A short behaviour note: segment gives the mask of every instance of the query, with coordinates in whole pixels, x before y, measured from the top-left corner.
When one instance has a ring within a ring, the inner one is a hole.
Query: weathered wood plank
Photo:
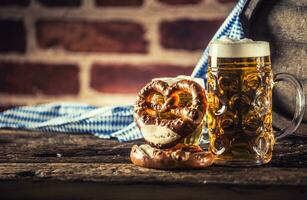
[[[28,181],[19,182],[17,181],[11,181],[9,182],[0,182],[0,195],[1,199],[10,200],[14,199],[31,200],[56,200],[54,199],[63,200],[73,199],[84,200],[95,199],[112,200],[121,199],[130,200],[134,200],[138,199],[143,200],[152,200],[161,199],[161,197],[167,198],[169,200],[185,200],[189,199],[206,200],[223,200],[228,199],[247,200],[270,200],[274,199],[283,200],[293,199],[298,200],[306,198],[307,192],[306,187],[288,186],[246,186],[206,184],[207,185],[191,185],[187,184],[183,185],[173,184],[132,184],[128,185],[124,184],[113,184],[89,182],[75,182],[45,181],[34,182]]]
[[[4,181],[15,180],[30,180],[35,181],[46,180],[53,181],[57,180],[66,181],[86,181],[108,183],[118,183],[133,184],[137,183],[152,184],[192,184],[196,185],[211,184],[223,184],[246,185],[272,185],[307,186],[307,168],[283,168],[269,167],[231,168],[219,167],[215,166],[204,170],[180,170],[166,171],[149,169],[137,167],[132,164],[91,163],[5,163],[0,165],[0,180]]]
[[[288,126],[290,122],[289,119],[280,114],[276,114],[274,111],[273,116],[273,127],[276,127],[277,130],[280,130]],[[307,131],[307,124],[305,123],[304,123],[299,126],[297,131],[296,131],[295,135],[306,138],[307,136],[306,129]]]
[[[296,6],[302,7],[307,6],[307,0],[264,0],[263,3],[266,4],[273,4],[278,6],[282,6],[291,7],[291,6],[298,7]]]
[[[103,140],[91,135],[76,135],[56,133],[46,133],[0,130],[0,142],[1,146],[0,157],[0,163],[55,163],[53,162],[62,163],[130,163],[129,155],[132,145],[142,143],[142,141],[129,142],[125,143],[120,143],[113,140]],[[289,137],[278,142],[275,146],[274,156],[270,166],[276,166],[307,167],[307,139],[295,137]],[[203,147],[206,148],[205,144]]]
[[[284,42],[280,42],[272,45],[272,49],[274,49],[274,54],[272,59],[273,65],[272,64],[274,74],[285,72],[286,73],[294,74],[297,78],[301,80],[304,86],[305,98],[307,99],[307,67],[303,67],[307,65],[307,44],[290,43]],[[288,122],[293,118],[296,102],[296,92],[294,86],[290,85],[285,82],[282,82],[275,85],[273,92],[273,110],[279,113],[280,117],[276,118],[274,121],[275,124],[280,124],[279,127],[283,127],[284,122],[279,121],[281,117],[285,118],[286,116]],[[304,123],[297,132],[298,135],[303,135],[307,136],[307,129],[302,127],[306,127],[306,123]],[[307,114],[307,112],[305,112],[305,117]]]
[[[187,170],[165,171],[140,168],[135,166],[130,163],[129,156],[130,148],[134,142],[122,143],[110,140],[103,140],[90,135],[83,135],[58,134],[17,131],[0,130],[0,180],[4,181],[17,180],[24,180],[40,181],[44,180],[63,181],[85,181],[121,183],[147,183],[156,184],[160,183],[177,184],[191,184],[202,185],[206,183],[215,184],[258,185],[294,185],[303,186],[307,185],[307,139],[296,137],[289,137],[276,144],[273,161],[268,165],[259,167],[237,168],[214,166],[208,168],[204,170]]]
[[[307,63],[307,34],[306,36],[307,28],[306,24],[307,18],[307,0],[268,0],[250,0],[247,4],[245,11],[242,15],[244,20],[243,22],[246,28],[249,37],[258,40],[264,40],[270,42],[272,54],[273,70],[274,73],[287,72],[294,75],[303,83],[305,94],[307,93],[307,83],[306,79],[307,73],[306,67]],[[275,97],[273,100],[273,104],[275,104],[274,111],[281,116],[276,119],[286,119],[290,121],[294,112],[295,91],[293,88],[286,86],[279,86],[277,90],[275,90]],[[302,125],[299,130],[295,131],[300,135],[306,135],[307,112],[305,112]],[[283,123],[280,121],[275,123],[281,129]]]
[[[286,7],[278,7],[275,9],[271,10],[267,20],[268,24],[266,25],[272,28],[269,30],[271,35],[274,35],[274,38],[277,42],[282,41],[280,42],[306,43],[307,41],[306,33],[307,31],[307,27],[306,23],[307,17],[307,6],[303,7],[304,6],[298,7],[288,7],[284,6]]]
[[[56,162],[63,163],[68,162],[91,163],[126,163],[130,162],[129,157],[131,146],[136,143],[140,143],[140,140],[133,143],[120,143],[113,140],[106,140],[100,139],[91,135],[78,135],[54,133],[43,133],[20,131],[6,131],[0,130],[0,162],[5,163],[13,162],[38,163],[49,162],[51,163]]]

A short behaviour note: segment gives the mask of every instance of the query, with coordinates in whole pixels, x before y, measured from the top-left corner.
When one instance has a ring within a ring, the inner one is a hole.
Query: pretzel
[[[133,163],[138,166],[149,168],[158,169],[175,169],[192,168],[196,169],[208,167],[208,166],[212,165],[215,157],[212,153],[203,151],[199,146],[176,145],[176,146],[170,149],[159,149],[152,147],[147,144],[138,146],[134,145],[130,153],[130,158]]]
[[[139,93],[137,99],[134,111],[134,117],[137,124],[141,130],[146,141],[151,145],[158,148],[168,148],[174,146],[182,139],[194,132],[202,123],[206,109],[205,93],[202,87],[197,83],[191,80],[180,80],[171,85],[161,80],[155,80],[146,85]],[[181,102],[180,95],[184,93],[187,93],[191,95],[191,101],[185,102]],[[155,95],[161,96],[159,97],[163,99],[157,102],[153,102],[152,100]]]

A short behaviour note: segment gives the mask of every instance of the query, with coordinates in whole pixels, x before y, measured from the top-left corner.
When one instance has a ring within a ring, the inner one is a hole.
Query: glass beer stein
[[[210,142],[209,150],[217,156],[215,164],[234,166],[246,166],[259,165],[267,163],[271,160],[273,148],[275,140],[290,134],[294,132],[301,122],[304,112],[305,102],[302,85],[294,76],[284,73],[277,74],[273,77],[271,65],[269,43],[262,41],[254,41],[247,39],[236,41],[225,40],[221,39],[211,43],[209,54],[207,81],[207,123]],[[296,106],[296,110],[291,125],[279,133],[273,131],[272,126],[272,90],[274,85],[280,81],[287,81],[294,85],[297,91]],[[276,138],[273,133],[277,133]]]

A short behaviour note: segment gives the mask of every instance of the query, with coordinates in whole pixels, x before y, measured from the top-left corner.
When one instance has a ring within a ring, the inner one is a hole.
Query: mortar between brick
[[[8,55],[0,55],[0,59],[6,60],[25,61],[54,62],[54,63],[75,62],[81,66],[80,80],[80,92],[77,98],[73,97],[53,97],[39,96],[35,97],[20,95],[16,97],[9,95],[0,95],[1,101],[5,103],[15,102],[21,104],[28,104],[42,102],[57,101],[78,101],[96,103],[110,103],[115,102],[117,98],[122,98],[123,96],[104,94],[99,93],[89,88],[89,81],[88,72],[91,64],[97,61],[102,63],[107,62],[121,63],[128,61],[130,63],[161,63],[161,62],[183,66],[196,64],[197,61],[201,54],[201,51],[190,52],[183,50],[166,50],[160,47],[157,31],[158,23],[165,19],[168,20],[174,20],[182,17],[186,17],[190,19],[208,19],[223,18],[234,4],[221,4],[214,0],[207,0],[195,6],[185,6],[178,8],[170,6],[166,7],[160,3],[152,0],[145,2],[142,9],[138,8],[95,8],[92,0],[85,0],[80,8],[76,8],[70,9],[67,13],[66,9],[50,9],[40,6],[33,0],[27,9],[15,7],[0,8],[0,18],[25,18],[25,24],[28,31],[28,38],[27,54],[22,56],[13,53]],[[105,55],[93,53],[94,54],[81,53],[74,54],[63,51],[41,51],[36,44],[34,30],[30,28],[33,27],[36,20],[41,17],[50,19],[59,17],[64,18],[80,18],[88,20],[104,20],[119,19],[118,14],[125,14],[125,19],[129,19],[143,24],[148,31],[144,37],[152,42],[147,56],[131,54],[133,55],[111,54]],[[125,94],[126,99],[134,99],[134,95],[130,96]],[[34,13],[34,15],[25,17],[28,12]],[[153,13],[150,17],[145,18],[147,13]],[[154,15],[156,10],[160,11],[160,15]],[[149,26],[150,23],[156,26]]]

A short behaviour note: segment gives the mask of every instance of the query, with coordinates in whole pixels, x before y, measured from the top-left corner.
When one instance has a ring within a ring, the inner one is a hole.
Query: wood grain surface
[[[223,199],[227,195],[238,196],[239,200],[247,197],[254,199],[273,196],[279,199],[286,199],[290,196],[302,200],[307,194],[307,139],[292,136],[278,142],[275,147],[273,161],[269,164],[257,167],[224,167],[214,165],[203,170],[157,170],[141,168],[133,165],[129,159],[130,148],[134,144],[139,144],[144,141],[121,143],[111,140],[105,140],[89,135],[31,132],[7,130],[0,130],[0,199],[53,199],[77,199],[72,197],[79,199],[88,199],[89,194],[75,189],[82,188],[93,192],[89,195],[94,199],[104,195],[106,199],[121,198],[127,196],[127,199],[156,199],[148,194],[158,189],[156,194],[167,195],[165,188],[173,188],[172,193],[168,194],[169,199],[183,199],[188,196],[195,197],[203,191],[207,193],[202,198]],[[63,195],[47,192],[50,190],[59,191]],[[130,194],[134,191],[139,193],[135,195]],[[119,193],[118,189],[125,192]]]
[[[155,183],[159,182],[170,183],[186,183],[197,184],[216,183],[231,184],[282,185],[307,185],[307,140],[299,137],[290,137],[282,140],[276,144],[273,160],[270,164],[260,167],[238,168],[215,166],[210,167],[204,170],[182,170],[168,171],[147,169],[138,167],[131,164],[129,157],[131,146],[136,143],[141,143],[141,141],[135,142],[121,143],[111,140],[103,140],[90,135],[83,135],[55,134],[32,132],[27,132],[0,130],[0,142],[1,146],[0,157],[0,180],[68,180],[109,182],[144,183]]]

